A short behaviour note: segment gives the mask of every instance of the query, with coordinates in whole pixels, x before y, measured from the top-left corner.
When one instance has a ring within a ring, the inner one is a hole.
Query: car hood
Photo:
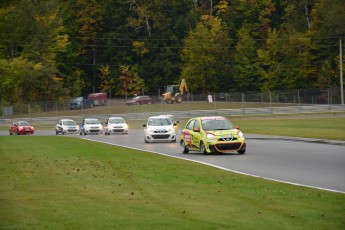
[[[166,125],[164,126],[148,126],[147,128],[155,130],[167,130],[171,128],[172,127],[174,126],[170,125]]]
[[[17,127],[26,128],[34,128],[30,125],[26,125],[22,126],[24,125],[20,125]]]
[[[120,126],[124,126],[127,124],[125,123],[120,123],[116,124],[109,124],[106,126],[111,127],[118,126],[116,127]]]
[[[240,130],[234,129],[230,129],[232,130],[210,130],[205,132],[210,133],[211,133],[217,136],[230,135],[237,135],[239,131]]]
[[[75,127],[80,127],[77,125],[61,125],[64,127],[74,128]]]
[[[102,125],[100,124],[84,124],[84,126],[89,127],[91,126],[96,127],[102,127]]]

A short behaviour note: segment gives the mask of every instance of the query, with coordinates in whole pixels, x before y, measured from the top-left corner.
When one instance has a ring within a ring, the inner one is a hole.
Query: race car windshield
[[[231,122],[227,120],[223,119],[221,120],[203,120],[202,122],[202,126],[203,130],[228,130],[233,129],[233,126]]]
[[[151,118],[150,120],[149,118],[148,125],[151,126],[159,126],[172,125],[172,123],[170,119],[168,118]]]
[[[93,120],[87,120],[86,119],[85,124],[100,124],[100,121],[96,119],[91,119]]]
[[[109,122],[107,123],[112,124],[120,124],[125,123],[124,119],[119,118],[115,118],[113,119],[109,119]]]
[[[66,125],[75,125],[75,122],[71,121],[64,121],[63,124]]]
[[[25,122],[18,122],[18,125],[23,126],[29,126],[29,123]]]

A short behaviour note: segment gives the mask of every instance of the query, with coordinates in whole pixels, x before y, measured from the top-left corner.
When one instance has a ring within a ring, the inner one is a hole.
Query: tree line
[[[151,94],[164,91],[164,86],[170,84],[178,84],[182,78],[186,79],[189,89],[194,93],[287,90],[313,88],[321,89],[339,87],[339,40],[345,40],[345,0],[97,0],[73,0],[69,1],[57,0],[3,0],[0,4],[0,101],[6,102],[54,100],[89,94],[95,92],[106,92],[113,97],[118,95]]]

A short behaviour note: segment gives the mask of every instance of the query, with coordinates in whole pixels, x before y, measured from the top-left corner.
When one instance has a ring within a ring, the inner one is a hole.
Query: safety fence
[[[26,118],[31,119],[47,117],[66,117],[107,116],[116,114],[121,115],[135,119],[149,114],[176,113],[177,115],[190,116],[205,114],[220,115],[234,115],[267,114],[318,112],[328,112],[343,111],[343,105],[340,105],[340,90],[334,89],[327,89],[325,90],[308,90],[278,91],[265,93],[257,92],[235,93],[194,94],[193,93],[185,94],[183,102],[178,104],[167,104],[163,102],[160,96],[151,95],[151,104],[128,106],[126,103],[130,98],[121,97],[109,98],[105,105],[85,109],[71,110],[69,107],[70,100],[65,100],[42,102],[32,102],[26,103],[22,102],[13,104],[0,104],[1,109],[0,120],[11,119]]]

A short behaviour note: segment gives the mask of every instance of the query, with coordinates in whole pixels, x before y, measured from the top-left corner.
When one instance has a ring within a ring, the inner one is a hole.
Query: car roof
[[[169,118],[170,120],[170,117],[166,115],[159,115],[155,116],[150,116],[149,119],[152,118]]]
[[[207,116],[203,117],[196,117],[202,120],[210,120],[221,119],[222,120],[227,118],[220,116]]]

